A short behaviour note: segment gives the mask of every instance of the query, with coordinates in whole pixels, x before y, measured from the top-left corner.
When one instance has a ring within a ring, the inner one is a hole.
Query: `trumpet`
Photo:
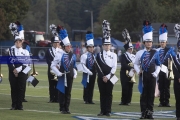
[[[52,80],[58,81],[57,75],[54,73],[52,69],[51,68],[50,72],[54,77]]]
[[[126,70],[126,75],[132,79],[128,82],[135,83],[136,83],[135,78],[135,76],[134,69],[129,70],[131,71]],[[129,66],[133,67],[134,65],[132,62],[128,64]]]
[[[1,63],[0,66],[0,83],[1,83],[3,79],[1,78],[3,78],[3,74],[1,74]]]
[[[168,79],[170,80],[174,80],[174,75],[172,69],[172,59],[171,61],[168,57]]]
[[[39,73],[35,71],[34,61],[33,63],[33,73],[32,71],[31,76],[37,76],[38,74]]]

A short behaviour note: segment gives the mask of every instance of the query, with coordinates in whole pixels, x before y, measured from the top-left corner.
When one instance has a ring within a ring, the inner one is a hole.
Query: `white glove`
[[[74,75],[73,78],[76,78],[77,77],[77,73],[76,69],[73,68]]]
[[[155,72],[154,72],[152,73],[151,73],[155,79],[156,78],[158,77],[158,74]]]
[[[18,73],[21,71],[22,71],[22,66],[21,66],[17,68],[16,69]]]
[[[58,77],[61,77],[62,75],[61,71],[60,73],[59,71],[57,74]]]
[[[93,75],[93,73],[89,70],[86,72],[90,75]]]

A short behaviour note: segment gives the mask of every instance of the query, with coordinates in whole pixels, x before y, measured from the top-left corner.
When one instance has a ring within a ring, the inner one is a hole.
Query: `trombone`
[[[133,69],[129,70],[131,71],[126,70],[126,75],[132,79],[128,82],[135,83],[136,83],[135,78],[135,72],[134,74]],[[129,66],[133,67],[134,65],[132,62],[128,64]],[[132,74],[133,74],[133,75],[132,76]]]

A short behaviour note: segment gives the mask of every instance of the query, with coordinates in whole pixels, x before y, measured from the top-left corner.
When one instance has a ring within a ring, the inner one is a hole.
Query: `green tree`
[[[15,21],[24,19],[26,14],[28,11],[29,6],[28,1],[24,0],[0,0],[0,6],[1,12],[2,14],[0,16],[5,19],[2,20],[1,18],[0,24],[2,25],[1,27],[5,29],[2,31],[0,31],[1,36],[0,39],[9,39],[11,35],[10,36],[10,31],[8,27],[11,22],[15,22]]]
[[[163,19],[168,22],[176,23],[180,22],[180,12],[179,14],[180,7],[180,0],[164,0],[166,1],[162,0],[157,0],[158,4],[163,10],[162,9],[161,14],[164,14],[165,18]]]
[[[0,27],[1,25],[0,30],[0,39],[5,39],[4,34],[5,33],[7,28],[6,27],[8,26],[5,26],[6,21],[5,20],[4,12],[3,11],[1,7],[0,9],[0,21],[1,19],[0,23]]]
[[[47,9],[46,5],[47,7],[47,2],[45,0],[41,0],[35,1],[32,0],[30,3],[31,6],[27,14],[27,16],[22,22],[24,26],[25,30],[31,30],[40,31],[44,31],[45,33],[46,29],[46,19]],[[55,0],[51,0],[49,3],[49,19],[48,32],[49,30],[48,34],[51,35],[51,33],[49,29],[49,26],[50,24],[61,25],[65,26],[69,31],[70,29],[69,25],[65,24],[60,20],[62,19],[59,19],[56,12],[56,8],[57,4]]]

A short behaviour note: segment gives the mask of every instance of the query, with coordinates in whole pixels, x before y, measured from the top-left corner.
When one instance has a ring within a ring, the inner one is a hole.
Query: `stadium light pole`
[[[91,30],[93,33],[93,11],[88,10],[84,10],[84,12],[90,12],[91,14]]]
[[[49,0],[47,0],[47,9],[46,22],[46,33],[48,36],[48,27],[49,15]]]

